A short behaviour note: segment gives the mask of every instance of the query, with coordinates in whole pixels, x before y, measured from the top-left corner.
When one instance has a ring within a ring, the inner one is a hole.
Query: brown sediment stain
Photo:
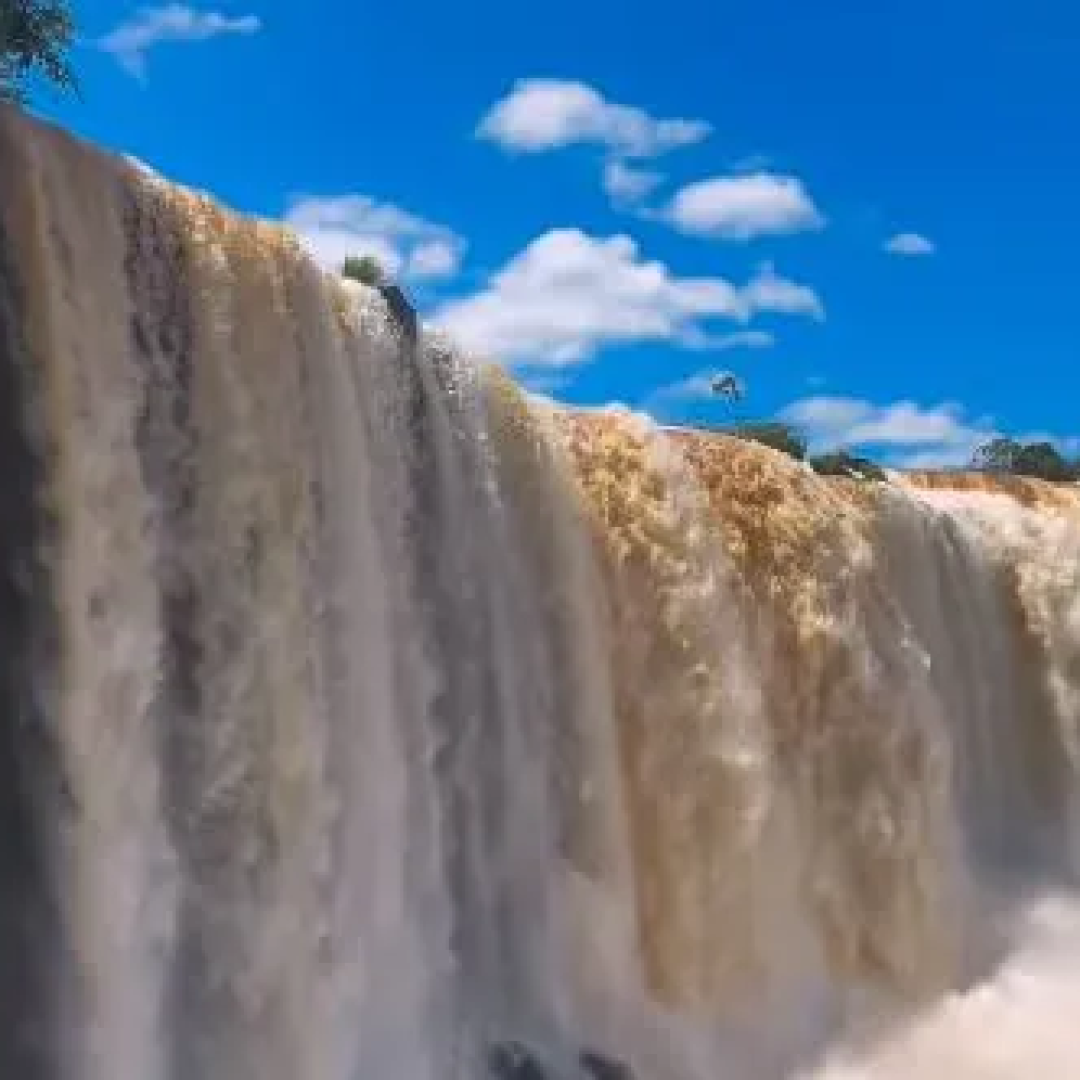
[[[1054,483],[1033,478],[981,472],[947,472],[915,471],[904,474],[904,479],[914,487],[929,490],[964,491],[1006,495],[1029,509],[1051,509],[1080,513],[1080,485],[1073,483]]]
[[[647,989],[667,1006],[715,1014],[748,1008],[780,959],[756,891],[764,863],[788,860],[800,918],[807,915],[836,982],[879,984],[909,994],[945,984],[956,973],[942,881],[949,860],[941,838],[943,768],[933,738],[969,747],[915,684],[928,678],[906,654],[904,597],[926,585],[897,552],[910,537],[944,582],[953,550],[920,499],[985,528],[975,560],[965,548],[961,594],[983,588],[1009,623],[1006,649],[1021,667],[1018,717],[1025,778],[1061,823],[1080,768],[1080,658],[1076,522],[1080,509],[1078,486],[976,473],[912,473],[888,485],[825,477],[775,451],[729,436],[657,430],[641,419],[536,406],[506,375],[490,370],[482,383],[487,424],[469,461],[494,469],[517,573],[551,678],[534,713],[551,721],[549,771],[558,811],[558,853],[593,882],[604,881],[615,844],[597,805],[612,791],[602,766],[619,773],[626,800],[634,901]],[[154,191],[148,212],[178,236],[172,285],[184,292],[184,350],[200,354],[183,381],[191,410],[181,547],[207,611],[182,610],[183,633],[198,637],[204,731],[182,718],[200,751],[227,738],[228,784],[215,785],[212,764],[196,763],[177,800],[189,817],[175,840],[197,889],[212,897],[247,888],[229,856],[244,842],[258,848],[260,883],[298,883],[282,891],[317,912],[305,851],[321,825],[317,633],[322,595],[313,575],[319,536],[317,424],[303,381],[320,362],[365,371],[359,297],[378,299],[315,270],[292,233],[273,223],[229,213],[204,196],[124,165],[131,190]],[[47,477],[66,546],[59,589],[71,646],[54,661],[60,686],[81,686],[99,664],[100,581],[116,578],[115,594],[131,606],[132,587],[150,579],[108,547],[78,548],[108,500],[79,491],[94,451],[138,495],[126,415],[111,445],[98,432],[107,405],[125,405],[124,321],[97,335],[92,315],[122,291],[111,285],[80,291],[94,218],[115,194],[115,164],[96,167],[67,141],[54,159],[98,179],[77,185],[64,225],[43,236],[51,215],[36,175],[19,188],[27,213],[0,218],[20,235],[18,273],[50,287],[24,290],[17,343],[10,325],[1,344],[38,360],[57,466]],[[269,982],[264,1036],[307,1019],[307,974]],[[133,496],[100,520],[142,558],[141,503]],[[97,905],[110,884],[89,857],[79,866]],[[783,848],[770,833],[782,802],[798,842]],[[618,762],[601,761],[595,729],[611,720]],[[145,340],[160,342],[162,316],[143,311]],[[81,779],[104,807],[114,797],[87,772]],[[602,627],[584,648],[583,603]],[[375,426],[379,405],[365,398],[360,423]],[[78,748],[96,733],[72,727],[65,736]],[[973,654],[991,656],[969,625]],[[328,381],[366,393],[367,382]]]
[[[611,664],[616,676],[616,713],[624,777],[642,953],[648,987],[660,1000],[692,1009],[713,1010],[748,988],[760,974],[747,892],[760,785],[755,770],[768,767],[767,749],[751,745],[757,731],[740,740],[724,727],[740,720],[723,709],[732,669],[725,669],[725,643],[715,632],[723,623],[717,616],[733,583],[720,581],[719,537],[712,533],[713,523],[678,476],[679,462],[661,460],[669,448],[625,418],[564,414],[559,421],[591,521],[611,606]],[[736,760],[735,741],[748,760]]]
[[[933,897],[920,895],[918,855],[902,832],[912,793],[927,788],[930,748],[888,706],[900,704],[875,683],[865,665],[869,642],[857,630],[858,617],[886,604],[873,542],[880,486],[842,478],[824,478],[777,452],[738,439],[694,436],[682,437],[683,451],[700,476],[729,545],[770,625],[761,650],[772,661],[763,686],[777,752],[809,837],[805,886],[810,906],[816,910],[831,964],[839,975],[897,984],[914,982],[919,974],[909,969],[904,947],[933,921]],[[881,843],[860,832],[860,817],[875,805],[895,827],[894,842]]]
[[[660,435],[624,416],[572,412],[562,420],[583,496],[590,511],[613,603],[613,665],[618,674],[617,703],[627,781],[643,944],[652,991],[672,1004],[701,1008],[718,1007],[736,981],[744,998],[758,975],[752,894],[746,881],[733,888],[732,877],[751,873],[756,839],[747,825],[778,782],[792,793],[805,842],[801,885],[835,974],[919,991],[944,980],[948,949],[940,948],[941,967],[929,972],[924,959],[943,943],[931,940],[940,897],[918,838],[929,826],[918,803],[934,782],[933,749],[902,712],[902,697],[884,692],[867,664],[874,647],[857,625],[860,613],[889,610],[872,550],[879,485],[820,477],[775,451],[720,436]],[[754,716],[740,716],[727,682],[743,662],[713,630],[729,622],[750,627],[742,646],[766,666],[757,674],[762,698]],[[725,732],[742,741],[753,766],[743,771],[709,752]],[[706,911],[713,920],[709,933],[698,919]]]

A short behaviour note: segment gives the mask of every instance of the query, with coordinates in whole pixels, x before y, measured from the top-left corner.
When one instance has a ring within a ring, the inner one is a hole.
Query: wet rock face
[[[21,1080],[51,1080],[59,1074],[58,1024],[53,981],[58,960],[54,952],[61,930],[49,849],[66,791],[46,690],[55,671],[56,632],[51,604],[52,582],[39,554],[50,545],[49,524],[42,509],[47,465],[34,434],[42,425],[33,408],[36,365],[24,326],[28,286],[21,278],[12,226],[26,204],[20,200],[19,151],[12,112],[0,105],[0,1077]]]
[[[487,1059],[490,1080],[636,1080],[633,1072],[628,1065],[595,1051],[587,1049],[580,1052],[577,1061],[579,1067],[568,1074],[565,1070],[560,1072],[536,1050],[516,1041],[508,1041],[495,1044],[489,1048]]]
[[[549,1067],[542,1063],[535,1051],[517,1042],[503,1042],[490,1047],[487,1056],[488,1068],[491,1080],[556,1080]]]
[[[595,1051],[587,1050],[581,1053],[579,1061],[583,1070],[594,1080],[635,1080],[634,1074],[630,1067],[624,1063],[605,1056]]]
[[[392,317],[399,326],[403,334],[410,340],[415,342],[418,334],[418,322],[416,312],[403,292],[397,285],[389,284],[382,284],[377,287],[388,307]]]

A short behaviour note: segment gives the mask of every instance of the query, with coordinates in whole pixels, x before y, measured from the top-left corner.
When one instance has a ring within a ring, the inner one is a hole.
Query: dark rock
[[[59,624],[53,599],[55,585],[46,555],[54,549],[56,523],[42,496],[51,482],[48,448],[39,434],[45,430],[41,386],[46,361],[32,332],[30,296],[42,283],[29,278],[39,262],[19,245],[30,228],[27,189],[32,174],[21,153],[30,138],[16,112],[0,104],[0,463],[3,471],[0,483],[0,958],[0,1077],[22,1080],[54,1080],[60,1076],[64,1030],[58,1007],[64,953],[60,896],[52,861],[70,791],[55,726],[55,703],[48,689],[59,680]]]
[[[579,1062],[583,1070],[596,1080],[634,1080],[634,1073],[628,1065],[595,1051],[585,1050],[579,1056]]]
[[[489,1074],[492,1080],[570,1080],[569,1076],[559,1072],[534,1050],[517,1041],[504,1041],[489,1047],[487,1059]],[[633,1071],[627,1064],[594,1050],[587,1049],[580,1052],[577,1059],[580,1072],[591,1080],[636,1080]],[[579,1074],[571,1068],[571,1072],[575,1080]]]
[[[495,1044],[488,1049],[487,1062],[489,1073],[493,1080],[557,1080],[533,1050],[516,1041],[508,1041]]]
[[[418,335],[418,321],[416,312],[402,290],[396,284],[381,284],[376,287],[388,305],[391,316],[399,326],[404,335],[411,341],[415,341]]]

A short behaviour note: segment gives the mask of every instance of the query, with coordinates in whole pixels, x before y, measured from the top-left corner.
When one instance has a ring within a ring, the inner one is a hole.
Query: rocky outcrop
[[[49,867],[50,837],[42,835],[42,822],[62,806],[63,782],[48,705],[53,679],[42,680],[56,647],[47,565],[42,554],[51,548],[51,525],[44,506],[46,459],[38,437],[43,427],[38,411],[41,396],[29,323],[31,301],[15,252],[30,209],[20,200],[16,172],[23,163],[14,128],[8,124],[14,113],[0,106],[0,469],[0,830],[0,1076],[30,1080],[49,1080],[57,1074],[57,1016],[52,1006],[59,924],[55,883]]]
[[[518,1041],[504,1041],[492,1045],[488,1050],[487,1063],[491,1080],[635,1080],[635,1075],[628,1065],[591,1049],[584,1049],[578,1055],[575,1069],[570,1073],[560,1069],[544,1057],[541,1052]]]

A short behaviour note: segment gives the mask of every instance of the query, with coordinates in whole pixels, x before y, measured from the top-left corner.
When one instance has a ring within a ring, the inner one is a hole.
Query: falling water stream
[[[722,437],[662,431],[630,412],[574,412],[523,394],[508,377],[399,322],[377,292],[327,279],[290,237],[7,109],[0,111],[0,996],[0,1076],[29,1080],[485,1080],[495,1048],[526,1047],[552,1080],[588,1077],[584,1050],[627,1065],[640,1080],[1074,1080],[1080,1073],[1080,494],[1070,487],[923,474],[876,485],[820,478],[777,453]]]

